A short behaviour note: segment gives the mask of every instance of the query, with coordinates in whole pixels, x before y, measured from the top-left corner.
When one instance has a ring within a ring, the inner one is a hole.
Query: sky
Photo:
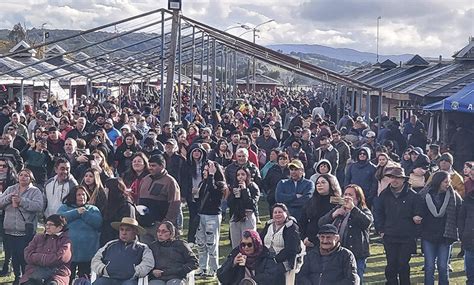
[[[400,54],[409,53],[432,57],[442,56],[446,58],[467,45],[469,36],[474,36],[474,0],[290,0],[183,0],[183,15],[219,29],[229,29],[230,34],[241,35],[246,30],[234,27],[244,24],[252,27],[264,22],[274,20],[259,28],[257,43],[264,45],[275,44],[317,44],[341,48],[348,48],[376,53],[377,17],[381,17],[379,24],[379,54]],[[40,28],[44,22],[47,29],[88,29],[156,9],[167,7],[167,0],[2,0],[0,15],[0,29],[11,29],[18,21],[30,28]],[[251,41],[251,32],[241,36]]]

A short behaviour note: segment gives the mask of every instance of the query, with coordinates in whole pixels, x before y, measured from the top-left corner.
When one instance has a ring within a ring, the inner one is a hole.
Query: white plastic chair
[[[138,281],[138,285],[148,285],[148,276],[144,276],[146,277],[139,278]],[[91,273],[91,277],[90,280],[92,284],[97,278],[97,273],[96,273],[92,271]]]

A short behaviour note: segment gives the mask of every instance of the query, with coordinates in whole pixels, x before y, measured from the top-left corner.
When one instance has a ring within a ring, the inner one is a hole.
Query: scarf
[[[240,244],[239,248],[239,252],[243,255],[247,256],[246,263],[246,267],[253,270],[257,266],[256,262],[257,260],[260,256],[263,251],[264,246],[263,245],[262,241],[257,231],[253,230],[245,230],[243,234],[244,237],[250,236],[252,240],[253,245],[254,249],[254,253],[251,255],[247,255],[245,254],[244,249]]]
[[[439,213],[436,209],[433,202],[431,197],[427,198],[430,196],[429,191],[428,191],[425,198],[429,211],[436,217],[432,210],[430,207],[434,208],[435,212],[441,217],[446,214],[446,218],[445,227],[443,235],[444,238],[450,239],[455,241],[458,240],[458,234],[456,222],[457,218],[456,212],[457,204],[457,195],[454,191],[452,187],[449,187],[446,193],[445,199]],[[447,206],[444,205],[446,202]],[[443,207],[445,208],[443,211]]]
[[[425,199],[428,209],[432,215],[436,218],[439,218],[444,216],[446,212],[447,207],[449,202],[451,193],[448,191],[447,191],[442,205],[439,211],[437,211],[436,207],[433,202],[431,194],[429,192],[425,197]]]

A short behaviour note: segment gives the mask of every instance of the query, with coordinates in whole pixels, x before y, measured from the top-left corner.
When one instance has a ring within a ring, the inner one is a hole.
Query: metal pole
[[[207,42],[207,50],[206,71],[206,102],[209,106],[210,102],[210,71],[209,73],[210,65],[210,48],[211,42],[210,37],[208,37]]]
[[[164,51],[165,47],[165,36],[164,27],[165,29],[164,22],[164,11],[162,11],[161,14],[162,17],[161,22],[161,60],[160,73],[161,77],[160,88],[160,117],[164,116],[163,115],[163,108],[164,88],[164,63],[165,63],[164,59],[165,55]]]
[[[351,95],[351,116],[352,116],[356,109],[356,91],[353,87]]]
[[[366,96],[366,121],[369,125],[370,127],[370,120],[371,102],[370,93],[368,90],[366,93],[367,98]]]
[[[177,108],[178,118],[177,120],[180,125],[182,114],[182,104],[181,83],[181,79],[182,59],[182,42],[181,35],[182,37],[181,30],[181,18],[179,18],[178,26],[178,47],[179,51],[178,56],[178,84],[177,89],[178,87],[177,94],[178,98],[177,102]]]
[[[50,100],[51,94],[51,78],[48,82],[48,101]],[[87,96],[88,94],[88,98],[90,96],[88,92]]]
[[[359,94],[359,98],[358,113],[359,116],[362,116],[362,105],[363,97],[363,93],[362,89],[358,89],[360,90],[357,93]]]
[[[205,42],[204,37],[204,32],[202,33],[201,42],[201,60],[200,79],[200,88],[199,99],[200,97],[199,103],[199,107],[202,107],[202,102],[204,98],[203,93],[203,76],[204,70],[203,72],[204,66],[204,46]]]
[[[252,72],[253,76],[252,91],[255,92],[256,86],[256,59],[257,58],[253,57],[253,65]],[[255,27],[253,30],[253,42],[255,45],[256,41],[256,33],[257,29]]]
[[[224,92],[226,93],[228,89],[227,88],[227,83],[228,83],[227,79],[228,71],[228,65],[227,67],[228,60],[227,47],[224,46],[224,77],[223,75]]]
[[[336,101],[337,99],[336,106],[337,110],[336,113],[336,117],[334,121],[337,122],[339,121],[340,115],[340,107],[341,99],[342,87],[339,83],[337,86],[337,90]]]
[[[20,109],[24,108],[23,107],[24,97],[24,79],[21,79],[21,85],[20,100]]]
[[[246,83],[247,92],[251,91],[250,90],[250,58],[248,58],[247,61],[247,85]]]
[[[174,81],[175,67],[176,54],[177,42],[178,29],[180,17],[180,13],[178,10],[174,10],[173,12],[170,43],[169,54],[167,65],[167,74],[166,87],[163,100],[162,110],[163,116],[160,117],[161,126],[162,125],[170,120],[171,106],[172,106]]]
[[[383,101],[382,103],[383,95],[382,97],[383,92],[383,88],[382,87],[379,91],[379,106],[378,127],[378,133],[380,133],[381,126],[382,122],[382,115]]]
[[[235,50],[234,51],[234,66],[233,83],[233,91],[234,99],[238,98],[237,97],[237,66],[238,68],[237,59],[237,54]]]
[[[377,38],[376,47],[377,51],[376,52],[377,56],[376,61],[378,64],[379,60],[379,22],[381,18],[381,16],[378,16],[377,19]]]
[[[192,48],[191,71],[191,78],[190,97],[190,110],[191,110],[194,103],[194,71],[195,53],[195,26],[193,26],[192,29]]]
[[[212,76],[213,74],[212,81],[212,91],[211,106],[211,110],[215,110],[216,108],[216,74],[216,57],[217,59],[216,50],[216,41],[214,38],[212,44],[213,52],[212,50],[213,55],[212,59]]]

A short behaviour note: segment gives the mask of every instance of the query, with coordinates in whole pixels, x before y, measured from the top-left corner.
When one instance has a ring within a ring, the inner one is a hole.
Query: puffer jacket
[[[156,279],[167,281],[173,279],[184,279],[188,273],[198,268],[197,258],[188,245],[183,240],[171,240],[167,241],[156,241],[149,246],[153,254],[155,262],[154,269],[158,269],[163,271],[160,278],[156,278],[153,274],[149,274],[151,280]]]
[[[25,260],[27,264],[25,273],[21,278],[20,282],[22,283],[27,281],[32,274],[41,267],[52,267],[56,269],[50,281],[55,281],[60,285],[65,285],[69,284],[70,274],[71,276],[70,266],[72,254],[71,245],[71,241],[66,231],[58,235],[52,235],[40,234],[36,235],[26,248],[24,252]]]
[[[348,220],[346,230],[341,238],[341,245],[351,251],[354,255],[356,259],[366,258],[366,257],[370,256],[369,245],[370,240],[369,237],[369,230],[373,220],[372,212],[367,208],[354,207],[351,211]],[[320,227],[326,224],[334,224],[339,225],[342,221],[343,217],[339,216],[333,219],[332,214],[341,206],[334,208],[324,216],[320,218],[318,223]]]

